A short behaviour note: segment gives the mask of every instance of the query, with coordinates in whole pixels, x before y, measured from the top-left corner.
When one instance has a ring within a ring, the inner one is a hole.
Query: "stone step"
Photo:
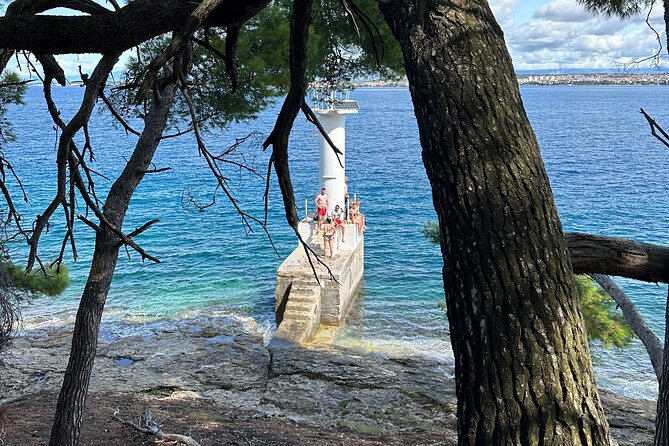
[[[309,303],[314,302],[318,300],[317,296],[313,295],[306,295],[302,294],[292,293],[289,296],[289,301],[291,302],[304,303]]]
[[[320,298],[320,290],[313,288],[308,288],[292,287],[290,293],[290,298],[300,299],[304,299],[315,300]]]
[[[299,321],[303,321],[307,322],[313,320],[314,315],[312,311],[286,311],[284,314],[283,319],[286,320]]]
[[[311,330],[309,322],[293,320],[286,320],[284,319],[275,332],[275,338],[278,338],[282,340],[290,341],[302,344],[302,343],[306,342]]]
[[[290,295],[292,296],[299,297],[297,296],[303,297],[316,298],[320,297],[320,286],[314,281],[306,281],[297,279],[292,282]]]
[[[318,283],[315,279],[311,278],[309,279],[305,279],[295,278],[292,282],[293,287],[294,286],[305,287],[319,287]]]
[[[313,314],[317,306],[317,302],[314,301],[310,302],[296,302],[291,299],[288,302],[286,306],[286,312],[301,312],[306,313]]]

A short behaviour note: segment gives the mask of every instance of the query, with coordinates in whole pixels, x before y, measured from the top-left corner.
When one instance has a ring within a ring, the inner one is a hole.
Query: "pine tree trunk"
[[[106,226],[102,226],[103,230],[97,233],[94,255],[90,272],[80,303],[75,324],[69,360],[57,405],[55,418],[51,433],[50,446],[76,446],[79,442],[84,406],[94,362],[101,319],[116,265],[120,246],[118,237]],[[168,114],[174,98],[175,84],[173,82],[162,86],[145,119],[145,126],[134,151],[124,170],[111,187],[104,208],[104,214],[108,221],[120,230],[133,193],[149,166],[166,125]]]
[[[669,291],[668,293],[665,317],[665,335],[662,372],[659,382],[659,392],[657,404],[655,446],[665,446],[669,445],[669,359]]]
[[[84,406],[96,351],[100,323],[105,303],[117,261],[119,248],[115,246],[115,238],[111,238],[108,234],[102,235],[98,234],[91,268],[78,311],[73,335],[71,352],[63,384],[62,384],[51,434],[50,446],[73,446],[78,444]]]
[[[396,0],[381,4],[382,12],[401,46],[420,135],[424,163],[433,189],[433,202],[439,218],[444,266],[443,274],[452,344],[455,358],[459,444],[465,445],[610,445],[608,426],[599,401],[567,249],[538,145],[522,105],[517,82],[503,36],[485,0]]]

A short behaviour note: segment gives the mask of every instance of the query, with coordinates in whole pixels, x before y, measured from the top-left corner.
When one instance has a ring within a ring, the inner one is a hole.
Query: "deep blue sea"
[[[405,89],[358,89],[352,94],[361,104],[360,114],[347,119],[347,169],[351,191],[361,198],[369,226],[365,242],[366,265],[364,291],[335,343],[399,355],[424,355],[452,360],[445,315],[436,303],[444,298],[439,250],[420,234],[425,221],[435,219],[429,186],[422,163],[418,135],[409,92]],[[186,203],[189,196],[205,204],[216,185],[192,138],[165,139],[155,156],[156,167],[172,167],[169,171],[148,176],[139,187],[129,209],[126,231],[157,217],[162,221],[137,239],[141,246],[161,260],[161,264],[143,263],[133,253],[120,259],[106,308],[106,324],[122,321],[140,322],[159,318],[184,317],[205,313],[232,314],[255,319],[269,334],[273,328],[275,271],[281,262],[261,229],[247,236],[234,209],[220,193],[216,205],[201,213]],[[538,137],[565,230],[620,236],[669,245],[669,150],[652,138],[638,108],[643,107],[669,128],[669,87],[550,86],[521,89],[526,108]],[[16,140],[2,148],[23,181],[31,203],[20,206],[28,222],[43,210],[54,191],[56,136],[37,86],[28,90],[26,105],[10,109]],[[593,354],[599,385],[629,396],[652,398],[657,394],[656,380],[643,346],[636,340],[630,348],[605,350],[595,344]],[[23,309],[26,328],[72,321],[90,264],[93,232],[81,223],[76,232],[80,260],[66,262],[71,271],[71,285],[62,297],[37,299]],[[297,201],[301,204],[318,190],[318,132],[299,116],[290,141],[291,165]],[[99,112],[89,130],[96,156],[95,168],[110,178],[117,176],[136,139],[113,127],[109,117]],[[658,336],[663,334],[666,287],[620,280]],[[232,166],[225,167],[231,188],[243,208],[261,217],[264,181]],[[269,133],[277,112],[277,105],[261,113],[256,120],[209,133],[206,137],[211,151],[222,151],[240,137],[254,131]],[[277,184],[272,182],[268,227],[283,259],[297,246],[285,221]],[[41,244],[41,256],[46,260],[56,257],[65,223],[57,214]],[[77,87],[55,88],[56,100],[65,118],[73,115],[83,90]],[[260,149],[261,138],[254,138],[240,147],[245,160],[264,174],[269,156]],[[110,186],[109,181],[98,177],[96,185],[101,194]],[[18,247],[13,247],[16,260],[25,253]]]

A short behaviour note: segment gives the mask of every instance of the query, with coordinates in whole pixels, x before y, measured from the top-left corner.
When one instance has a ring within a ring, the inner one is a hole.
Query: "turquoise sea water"
[[[440,253],[419,233],[425,221],[434,218],[429,186],[422,164],[416,125],[408,89],[359,89],[352,95],[361,103],[361,113],[347,120],[347,169],[351,190],[361,198],[369,223],[365,243],[366,265],[363,295],[353,309],[346,327],[337,334],[336,343],[398,354],[417,354],[452,359],[446,319],[436,302],[443,299]],[[120,260],[106,308],[106,321],[142,321],[168,317],[183,317],[201,313],[234,314],[253,318],[269,331],[273,328],[274,274],[281,261],[260,229],[247,236],[232,206],[220,195],[217,205],[202,213],[184,204],[184,197],[193,195],[204,203],[216,185],[191,138],[164,140],[155,158],[157,167],[172,166],[170,171],[148,176],[138,189],[124,227],[131,229],[159,216],[161,222],[137,239],[147,251],[161,259],[161,264],[141,263],[135,254]],[[565,229],[628,237],[669,245],[669,184],[669,151],[652,139],[638,110],[641,106],[669,127],[668,87],[565,87],[530,87],[522,90],[524,102],[539,140]],[[21,206],[28,221],[42,211],[54,191],[56,135],[40,98],[41,88],[30,88],[26,105],[11,110],[17,140],[3,149],[24,182],[31,204]],[[604,350],[595,345],[593,353],[599,384],[630,396],[652,398],[657,392],[654,375],[642,345],[638,341],[625,350]],[[62,297],[37,300],[23,310],[27,327],[72,321],[86,276],[92,251],[92,231],[80,223],[77,235],[80,259],[76,264],[68,260],[73,283]],[[299,117],[291,138],[291,164],[299,210],[318,188],[318,133]],[[109,117],[97,115],[90,131],[97,159],[96,169],[113,179],[133,147],[134,139],[111,127]],[[666,287],[621,280],[656,333],[662,334]],[[262,216],[263,181],[230,166],[227,172],[232,189],[244,208]],[[267,134],[271,130],[277,107],[263,112],[256,121],[206,135],[211,151],[222,151],[238,138],[254,130]],[[270,232],[283,258],[297,245],[286,225],[276,183],[272,183],[269,216]],[[47,260],[56,256],[63,228],[62,216],[56,216],[42,245],[41,254]],[[65,117],[71,116],[83,91],[77,87],[56,88],[56,99]],[[244,158],[264,174],[268,156],[259,149],[258,139],[243,145]],[[110,186],[102,177],[96,183],[101,192]]]

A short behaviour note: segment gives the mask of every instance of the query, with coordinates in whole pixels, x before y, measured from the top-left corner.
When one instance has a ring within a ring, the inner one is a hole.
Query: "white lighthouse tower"
[[[319,168],[320,185],[318,189],[325,187],[329,200],[328,212],[332,212],[336,204],[344,210],[345,182],[345,155],[346,151],[345,144],[345,121],[347,115],[358,113],[359,107],[357,101],[349,99],[349,92],[337,93],[333,91],[317,105],[319,106],[313,110],[319,117],[320,123],[337,149],[343,153],[337,154],[325,138],[321,134],[320,141]]]
[[[275,292],[277,329],[270,345],[282,346],[286,343],[307,343],[313,338],[320,326],[337,327],[344,321],[353,302],[358,295],[363,282],[364,270],[364,236],[356,224],[345,222],[337,227],[333,238],[327,236],[327,243],[334,242],[332,254],[325,258],[326,235],[318,227],[316,219],[309,216],[309,209],[314,199],[311,195],[305,202],[305,217],[298,225],[300,243],[284,261],[277,271]],[[345,115],[358,113],[358,102],[350,100],[347,93],[331,93],[314,109],[325,132],[336,147],[342,153],[338,154],[321,134],[319,164],[319,190],[324,187],[328,196],[328,211],[332,212],[336,205],[344,207],[345,173]],[[312,253],[324,256],[317,262],[311,257]],[[307,243],[309,250],[302,246],[302,242]]]
[[[342,153],[336,153],[324,136],[320,134],[319,153],[319,183],[316,190],[326,189],[328,197],[328,205],[327,212],[331,214],[337,204],[345,212],[345,178],[346,172],[345,121],[347,115],[357,114],[359,110],[358,102],[349,98],[349,91],[340,92],[330,91],[327,96],[316,99],[316,106],[313,110],[318,116],[319,122],[336,148]],[[307,198],[305,202],[305,217],[299,226],[299,231],[302,237],[313,247],[318,247],[322,242],[322,234],[316,234],[316,223],[308,218],[309,212],[313,198]],[[345,224],[343,230],[338,230],[335,240],[335,252],[345,245],[352,249],[357,245],[362,236],[357,230],[355,225]],[[345,242],[343,236],[346,233]],[[353,195],[349,192],[349,197]]]

